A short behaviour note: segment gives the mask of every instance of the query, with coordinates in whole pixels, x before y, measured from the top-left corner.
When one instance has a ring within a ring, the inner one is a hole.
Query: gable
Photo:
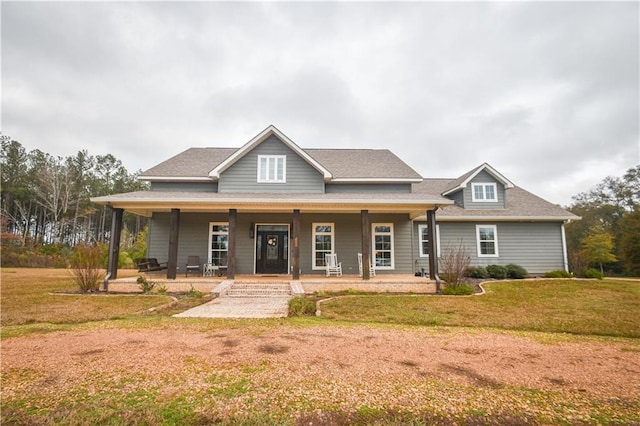
[[[253,193],[324,193],[324,175],[312,166],[287,144],[274,134],[272,134],[246,152],[239,158],[220,173],[218,180],[218,192]],[[270,159],[279,159],[282,174],[279,180],[272,182],[264,180],[268,174],[260,175],[261,165],[261,159]]]
[[[224,161],[218,165],[209,173],[209,177],[213,179],[218,179],[222,173],[270,137],[274,136],[293,151],[301,158],[323,175],[326,180],[331,179],[331,173],[299,147],[285,135],[274,126],[270,125]]]
[[[487,162],[477,168],[466,173],[455,180],[443,191],[442,195],[449,195],[465,188],[476,176],[482,172],[488,173],[490,175],[498,182],[502,183],[505,189],[516,187],[513,183],[492,167]]]

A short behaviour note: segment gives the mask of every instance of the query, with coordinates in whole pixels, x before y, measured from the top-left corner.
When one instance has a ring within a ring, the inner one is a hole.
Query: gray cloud
[[[225,3],[211,2],[35,3],[5,2],[2,6],[2,130],[30,149],[39,148],[56,155],[70,155],[85,147],[93,154],[111,152],[131,170],[146,169],[190,146],[240,146],[272,122],[302,147],[361,147],[390,148],[424,176],[456,177],[486,160],[518,184],[554,202],[568,204],[572,194],[585,190],[609,174],[619,175],[640,161],[639,130],[639,4],[634,2],[424,3]]]

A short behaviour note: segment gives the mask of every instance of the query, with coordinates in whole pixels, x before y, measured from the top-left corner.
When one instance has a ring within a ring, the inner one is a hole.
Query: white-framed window
[[[429,241],[428,224],[419,224],[418,227],[418,242],[419,246],[418,248],[420,257],[429,257]],[[440,238],[439,225],[436,225],[437,246],[436,248],[437,252],[437,256],[440,257]]]
[[[499,257],[498,246],[497,225],[476,225],[477,247],[478,257]]]
[[[228,239],[229,231],[229,226],[228,222],[211,222],[209,228],[209,247],[208,262],[216,266],[227,265],[228,247],[229,237]]]
[[[372,226],[372,243],[374,254],[375,265],[376,269],[394,269],[394,229],[392,223],[374,223]]]
[[[472,183],[472,201],[476,202],[498,202],[497,193],[497,187],[496,183]]]
[[[258,155],[257,174],[257,183],[286,183],[286,155]]]
[[[325,269],[325,255],[330,254],[334,252],[334,235],[335,228],[334,223],[313,223],[312,226],[313,241],[312,250],[312,258],[313,260],[312,269],[317,270]]]

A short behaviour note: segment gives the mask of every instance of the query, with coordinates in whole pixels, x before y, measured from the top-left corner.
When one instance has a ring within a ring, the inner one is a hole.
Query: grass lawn
[[[382,295],[341,297],[323,302],[321,310],[324,317],[338,320],[375,322],[414,325],[480,327],[560,333],[630,337],[640,338],[640,321],[638,314],[640,307],[640,280],[634,281],[608,279],[604,280],[537,280],[492,282],[484,285],[487,294],[480,296],[386,296]]]
[[[116,319],[130,316],[143,315],[147,309],[169,303],[173,300],[170,296],[156,294],[150,295],[115,295],[93,294],[72,294],[78,290],[70,271],[63,269],[13,268],[2,268],[1,273],[0,323],[3,328],[3,335],[14,326],[29,324],[67,324]],[[129,270],[121,270],[119,276],[135,276],[136,272]]]
[[[637,314],[640,303],[640,281],[606,280],[602,281],[546,280],[489,283],[483,296],[344,296],[322,303],[323,318],[310,317],[260,320],[226,320],[170,317],[174,313],[209,299],[185,298],[171,308],[149,314],[148,309],[171,301],[167,295],[58,295],[54,293],[77,290],[67,270],[6,268],[1,270],[2,370],[1,424],[135,425],[142,424],[179,425],[204,424],[260,425],[535,424],[640,424],[640,398],[628,390],[627,381],[640,390],[640,320]],[[593,381],[587,372],[618,375]]]

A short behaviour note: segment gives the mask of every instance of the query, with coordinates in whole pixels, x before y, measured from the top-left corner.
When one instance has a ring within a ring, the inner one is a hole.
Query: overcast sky
[[[354,3],[82,2],[44,3],[2,2],[2,133],[22,143],[28,151],[37,148],[54,155],[69,156],[84,148],[94,155],[112,153],[131,171],[144,170],[192,146],[239,147],[272,123],[302,148],[388,148],[425,177],[457,177],[486,161],[520,186],[555,203],[569,205],[572,195],[588,190],[608,175],[620,176],[629,168],[640,163],[639,2],[471,2]]]

